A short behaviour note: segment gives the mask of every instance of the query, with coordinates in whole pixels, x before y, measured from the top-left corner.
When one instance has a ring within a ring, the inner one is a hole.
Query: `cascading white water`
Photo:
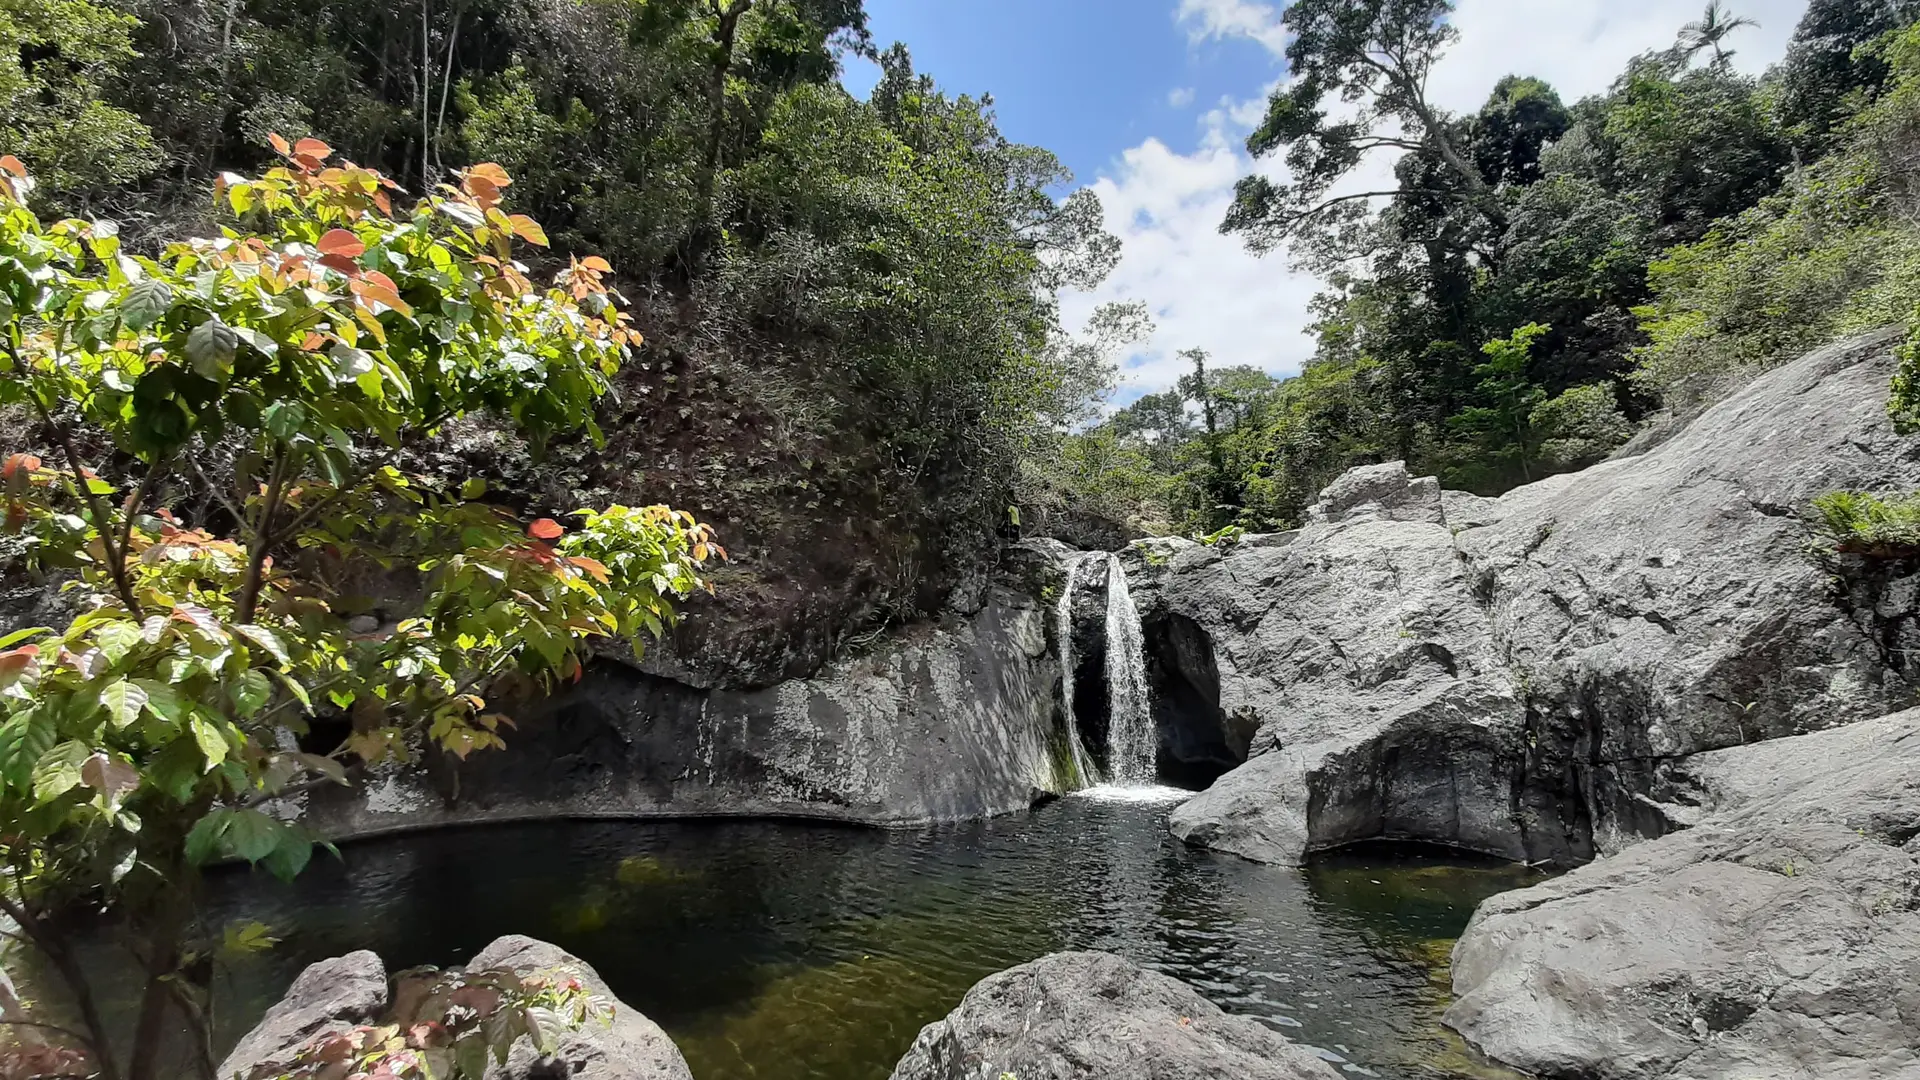
[[[1073,627],[1072,604],[1080,569],[1094,553],[1081,553],[1069,559],[1066,567],[1065,582],[1056,610],[1057,637],[1059,644],[1059,657],[1063,673],[1063,706],[1071,756],[1083,788],[1100,784],[1100,775],[1080,736],[1074,710],[1075,663],[1073,653]]]
[[[1106,629],[1106,669],[1109,705],[1108,761],[1112,784],[1122,787],[1146,787],[1154,785],[1157,777],[1157,736],[1151,712],[1145,669],[1145,642],[1140,618],[1131,598],[1124,570],[1118,555],[1108,554]]]

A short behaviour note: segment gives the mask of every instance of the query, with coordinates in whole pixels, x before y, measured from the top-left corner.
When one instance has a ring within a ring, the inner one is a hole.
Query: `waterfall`
[[[1082,787],[1092,787],[1100,783],[1100,775],[1080,736],[1074,710],[1075,666],[1073,652],[1073,625],[1072,604],[1080,568],[1094,553],[1079,553],[1069,559],[1066,567],[1065,582],[1056,610],[1057,635],[1059,644],[1059,657],[1063,673],[1062,693],[1065,719],[1071,755]]]
[[[1155,785],[1157,777],[1157,735],[1151,712],[1145,670],[1145,642],[1140,618],[1131,598],[1124,570],[1118,555],[1108,554],[1106,625],[1106,670],[1109,704],[1108,764],[1112,783],[1122,787],[1145,787]]]

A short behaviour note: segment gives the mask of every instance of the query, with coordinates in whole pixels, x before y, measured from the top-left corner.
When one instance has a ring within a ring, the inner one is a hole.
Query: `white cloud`
[[[1211,38],[1245,37],[1258,42],[1277,55],[1284,49],[1285,37],[1279,23],[1279,7],[1254,0],[1181,0],[1176,19],[1188,28],[1190,37],[1197,42]]]
[[[1194,102],[1196,94],[1194,89],[1190,87],[1181,87],[1171,91],[1168,96],[1168,104],[1174,109],[1183,109],[1190,105]]]
[[[1097,293],[1068,298],[1067,315],[1081,319],[1099,302],[1142,298],[1153,308],[1159,329],[1122,371],[1122,400],[1170,385],[1184,369],[1176,351],[1195,346],[1209,349],[1216,365],[1251,364],[1278,373],[1296,372],[1313,351],[1307,331],[1308,303],[1320,286],[1312,278],[1290,271],[1284,252],[1256,259],[1236,239],[1217,232],[1238,178],[1258,168],[1277,174],[1275,162],[1252,163],[1241,148],[1245,136],[1260,119],[1269,87],[1249,87],[1245,99],[1225,99],[1200,118],[1200,145],[1190,153],[1175,151],[1166,138],[1153,137],[1124,152],[1092,186],[1106,206],[1109,226],[1125,243],[1123,263]],[[1453,111],[1476,110],[1502,75],[1533,74],[1551,82],[1569,102],[1604,90],[1634,54],[1671,44],[1681,24],[1697,16],[1694,3],[1671,0],[1459,0],[1455,21],[1461,37],[1432,75],[1435,102]],[[1285,43],[1277,5],[1249,0],[1180,0],[1175,18],[1194,41],[1244,37],[1281,56]],[[1807,0],[1740,0],[1734,11],[1759,20],[1760,28],[1742,30],[1731,40],[1736,66],[1755,73],[1779,58]],[[1382,159],[1366,171],[1384,177],[1391,162]]]

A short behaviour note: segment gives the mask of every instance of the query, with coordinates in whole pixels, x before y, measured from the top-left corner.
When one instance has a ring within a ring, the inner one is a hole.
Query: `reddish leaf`
[[[81,765],[81,779],[83,784],[105,795],[109,803],[117,805],[125,794],[138,788],[141,783],[139,773],[132,766],[114,760],[104,753],[96,752]]]
[[[581,260],[580,266],[585,269],[601,273],[609,273],[612,269],[609,263],[602,257],[596,255],[587,257]]]
[[[528,527],[528,535],[541,540],[550,541],[558,539],[565,534],[565,528],[551,518],[541,518]]]
[[[318,242],[317,247],[324,255],[341,255],[349,258],[356,257],[365,252],[366,248],[356,235],[345,229],[335,228],[323,235]]]
[[[15,453],[6,458],[4,466],[0,466],[0,480],[11,481],[17,471],[23,468],[29,473],[40,469],[42,465],[42,460],[33,455],[25,453]]]
[[[271,144],[278,154],[284,156],[291,154],[291,147],[285,138],[276,133],[270,133],[268,137]]]
[[[25,166],[18,158],[11,154],[0,156],[0,169],[20,178],[24,178],[28,175]]]
[[[358,277],[363,273],[362,269],[347,256],[336,254],[323,255],[318,261],[320,264],[336,271],[351,279]]]
[[[318,139],[309,137],[300,140],[292,147],[297,155],[307,156],[322,160],[331,155],[333,151],[329,145]]]

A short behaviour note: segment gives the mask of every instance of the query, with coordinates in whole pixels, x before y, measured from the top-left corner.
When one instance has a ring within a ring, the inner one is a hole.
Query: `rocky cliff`
[[[519,715],[506,752],[476,754],[463,763],[434,753],[415,766],[376,768],[355,789],[324,788],[285,808],[330,837],[348,838],[450,824],[540,818],[773,816],[901,825],[965,819],[1015,811],[1073,786],[1059,702],[1060,673],[1051,633],[1052,612],[1040,597],[1060,587],[1064,547],[1033,541],[1010,550],[1001,572],[937,622],[920,624],[806,677],[755,690],[704,689],[610,660],[598,661],[576,688]]]
[[[1173,830],[1188,841],[1271,862],[1297,862],[1310,852],[1374,836],[1434,841],[1519,859],[1577,863],[1678,824],[1659,796],[1688,755],[1846,724],[1904,707],[1916,688],[1907,652],[1916,629],[1911,566],[1820,566],[1801,516],[1814,496],[1836,488],[1887,490],[1920,487],[1920,456],[1884,415],[1894,337],[1881,333],[1825,348],[1760,379],[1651,451],[1487,499],[1447,492],[1391,463],[1352,471],[1327,489],[1302,530],[1216,549],[1170,540],[1137,546],[1127,557],[1155,660],[1187,687],[1203,722],[1251,729],[1251,759],[1173,814]]]

